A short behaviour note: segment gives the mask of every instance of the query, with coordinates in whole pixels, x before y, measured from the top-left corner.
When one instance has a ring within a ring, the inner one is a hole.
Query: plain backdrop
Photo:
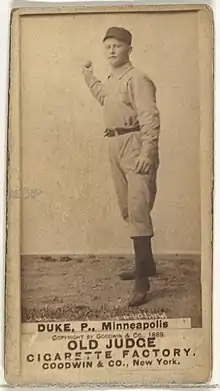
[[[160,156],[161,162],[158,177],[158,194],[153,213],[155,229],[155,238],[154,245],[156,253],[200,253],[200,206],[199,129],[198,38],[197,13],[174,13],[83,15],[25,16],[21,22],[21,78],[22,82],[21,105],[21,131],[22,159],[21,174],[23,187],[27,189],[37,189],[40,193],[36,199],[22,199],[22,253],[131,253],[127,227],[121,219],[112,180],[108,158],[108,140],[103,137],[104,125],[102,109],[89,92],[81,74],[81,65],[84,58],[90,58],[94,65],[94,71],[101,80],[106,80],[109,71],[104,57],[102,39],[108,27],[114,25],[123,26],[132,31],[133,38],[132,63],[152,78],[157,86],[157,101],[161,116]]]
[[[0,318],[2,326],[0,330],[4,330],[4,262],[5,240],[5,162],[6,140],[7,112],[7,84],[8,62],[8,35],[9,13],[9,0],[1,0],[0,9],[0,41],[1,45],[0,58],[0,76],[1,80],[0,99],[0,115],[1,121],[0,144],[0,221],[0,238],[1,260],[2,273],[1,274],[1,305]],[[220,384],[219,362],[220,362],[219,350],[220,342],[219,332],[220,314],[219,307],[220,285],[220,268],[218,260],[220,255],[220,247],[219,243],[220,231],[220,209],[218,208],[217,201],[220,196],[220,155],[217,153],[220,148],[220,138],[218,132],[215,131],[215,174],[214,221],[214,287],[213,306],[214,312],[213,327],[214,349],[214,368],[212,384]],[[220,6],[216,0],[214,5],[215,11],[215,40],[216,44],[215,55],[215,60],[216,64],[215,69],[216,76],[215,83],[215,129],[219,129],[220,121],[219,110],[217,110],[217,103],[220,99],[219,67],[220,63],[220,48],[218,43],[220,40]],[[0,383],[5,385],[3,371],[3,359],[4,355],[3,342],[3,333],[2,331],[0,342],[1,357],[0,378]],[[198,1],[194,3],[201,3],[204,1]]]

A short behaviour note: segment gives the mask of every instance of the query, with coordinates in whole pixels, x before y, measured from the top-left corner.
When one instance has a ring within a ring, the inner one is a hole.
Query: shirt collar
[[[116,77],[116,78],[120,79],[129,71],[133,68],[133,67],[130,61],[126,63],[126,64],[119,68],[117,68],[117,71],[113,72],[110,73],[108,77],[108,78],[112,77]]]

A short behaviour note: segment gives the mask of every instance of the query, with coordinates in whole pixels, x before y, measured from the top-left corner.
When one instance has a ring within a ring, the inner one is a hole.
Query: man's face
[[[117,40],[119,39],[113,38],[109,38],[104,42],[104,46],[105,54],[108,60],[111,67],[115,68],[119,67],[123,65],[129,61],[129,55],[131,52],[132,48],[127,43]]]

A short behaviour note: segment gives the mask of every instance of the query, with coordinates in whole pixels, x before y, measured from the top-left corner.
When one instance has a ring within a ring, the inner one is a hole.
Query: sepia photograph
[[[155,314],[161,312],[171,317],[190,317],[196,327],[201,327],[200,226],[199,99],[197,13],[178,14],[138,15],[138,24],[136,14],[123,15],[85,15],[86,33],[80,16],[37,16],[22,20],[21,64],[22,82],[21,110],[22,120],[22,219],[23,230],[22,245],[22,311],[23,321],[63,319],[77,320],[87,316],[91,319],[129,315],[138,309]]]
[[[188,381],[207,379],[210,369],[210,355],[211,251],[212,134],[211,129],[212,85],[211,70],[212,48],[212,17],[209,7],[143,7],[73,8],[35,8],[16,10],[12,17],[11,110],[11,132],[9,136],[9,168],[8,192],[9,208],[8,265],[9,297],[19,296],[17,328],[17,335],[21,335],[22,346],[16,350],[17,360],[22,357],[22,372],[25,379],[35,379],[42,372],[44,381],[64,379],[64,370],[74,367],[80,370],[65,377],[77,384],[85,380],[93,382],[111,376],[111,370],[104,368],[114,366],[114,381],[128,377],[133,382],[139,379],[141,367],[152,367],[151,380]],[[101,365],[98,356],[88,361],[90,356],[82,358],[81,364],[75,364],[74,352],[93,354],[92,350],[99,347],[104,357]],[[105,349],[113,351],[116,361],[111,361]],[[138,354],[142,354],[146,361],[135,361]],[[99,378],[89,370],[98,367]],[[13,279],[19,281],[15,291],[12,286]],[[81,369],[87,368],[84,379]]]

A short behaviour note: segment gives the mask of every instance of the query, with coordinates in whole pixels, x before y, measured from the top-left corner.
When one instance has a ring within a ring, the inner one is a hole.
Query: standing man
[[[148,278],[157,274],[151,248],[151,239],[153,235],[153,229],[151,217],[151,211],[153,207],[157,190],[156,185],[156,176],[159,163],[158,144],[160,125],[160,118],[156,103],[156,89],[154,84],[144,73],[133,67],[130,61],[132,34],[127,30],[120,27],[110,27],[103,38],[104,48],[111,72],[104,86],[93,74],[92,62],[88,61],[83,68],[85,80],[91,92],[96,99],[104,108],[104,114],[106,126],[104,136],[109,138],[109,152],[113,178],[120,208],[123,219],[128,222],[135,253],[135,270],[125,272],[120,274],[122,279],[135,279],[133,295],[129,303],[130,306],[138,306],[144,304],[150,287]]]

